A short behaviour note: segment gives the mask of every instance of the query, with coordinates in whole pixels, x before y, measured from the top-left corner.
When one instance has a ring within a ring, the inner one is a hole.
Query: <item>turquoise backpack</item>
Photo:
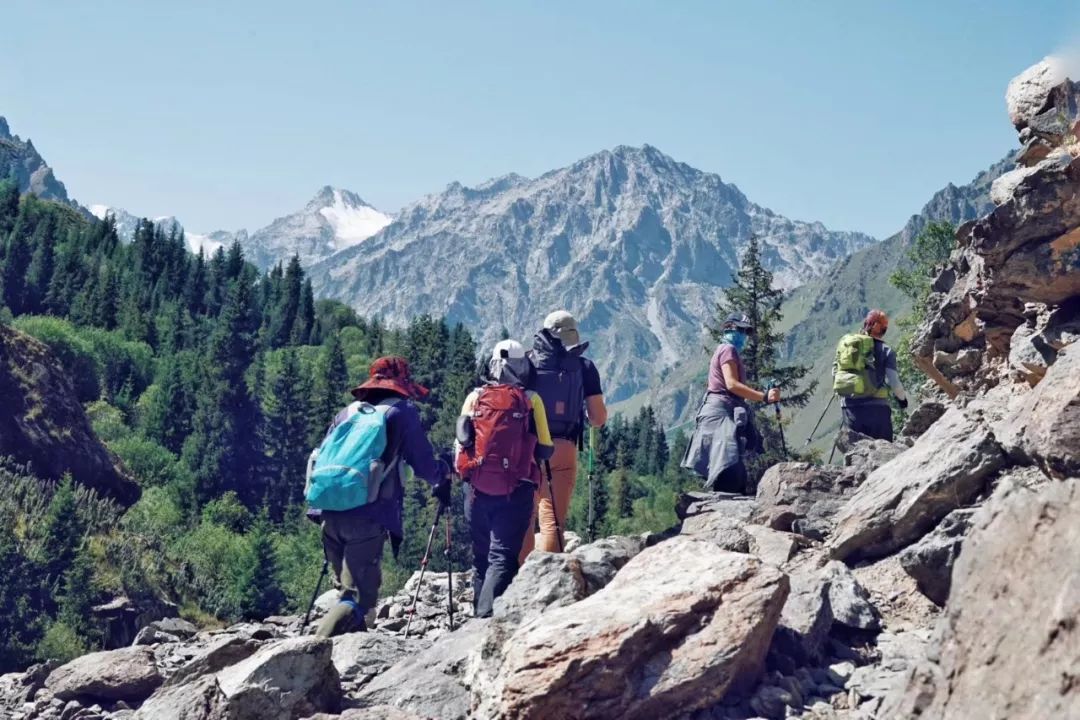
[[[377,405],[357,401],[350,405],[348,417],[330,432],[309,460],[305,498],[310,507],[323,510],[340,511],[352,509],[370,503],[379,498],[384,478],[389,476],[388,470],[396,464],[396,459],[387,466],[381,461],[387,445],[386,414],[396,401]]]

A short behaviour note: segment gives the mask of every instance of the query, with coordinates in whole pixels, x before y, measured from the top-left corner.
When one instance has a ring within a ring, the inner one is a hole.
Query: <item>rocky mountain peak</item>
[[[22,141],[19,136],[12,133],[5,118],[0,117],[0,178],[13,177],[18,185],[20,193],[30,192],[43,199],[56,201],[78,208],[77,203],[70,199],[64,184],[55,177],[54,173],[29,139]]]
[[[678,348],[702,344],[705,326],[752,232],[760,237],[767,263],[783,287],[794,287],[821,273],[840,258],[875,241],[866,234],[828,231],[823,225],[790,220],[748,201],[737,188],[649,147],[618,146],[531,179],[511,174],[471,188],[457,183],[404,208],[392,223],[358,247],[346,248],[310,268],[317,291],[355,306],[360,312],[403,324],[416,314],[447,314],[450,320],[464,322],[487,343],[505,326],[515,338],[528,339],[551,308],[564,307],[577,315],[583,331],[589,332],[593,354],[610,383],[605,390],[616,400],[651,385],[680,355]],[[433,283],[430,273],[437,266],[441,282]]]

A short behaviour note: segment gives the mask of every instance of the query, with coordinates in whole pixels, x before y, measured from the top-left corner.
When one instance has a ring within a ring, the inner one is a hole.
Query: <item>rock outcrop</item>
[[[731,687],[750,686],[763,669],[764,658],[788,591],[787,577],[772,567],[746,556],[725,551],[709,542],[680,537],[647,549],[628,563],[603,590],[573,605],[548,612],[540,620],[522,626],[503,647],[502,656],[487,659],[498,666],[489,685],[476,689],[474,711],[481,717],[651,718],[675,708],[690,711],[719,702]]]
[[[75,481],[125,505],[133,504],[140,496],[139,486],[121,470],[118,460],[98,440],[63,368],[44,344],[5,325],[0,325],[0,395],[4,400],[0,407],[0,456],[11,456],[18,463],[29,463],[34,473],[42,478],[58,480],[69,471]]]
[[[943,622],[937,657],[915,669],[892,707],[896,717],[948,718],[953,717],[1061,718],[1080,717],[1080,583],[1080,479],[1049,483],[1034,490],[1006,483],[978,514],[954,572],[953,587]]]

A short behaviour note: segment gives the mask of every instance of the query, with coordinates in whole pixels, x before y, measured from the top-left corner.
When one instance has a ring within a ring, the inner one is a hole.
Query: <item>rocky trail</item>
[[[781,463],[768,470],[753,498],[694,492],[679,499],[679,526],[658,535],[605,538],[561,554],[533,553],[489,619],[471,619],[470,581],[464,572],[453,579],[458,628],[447,628],[445,575],[426,575],[411,638],[402,635],[417,577],[376,609],[372,631],[324,640],[301,634],[298,616],[204,631],[176,618],[145,623],[131,645],[0,677],[0,716],[17,720],[389,719],[670,718],[678,720],[962,718],[1080,718],[1080,344],[1080,162],[1077,141],[1080,91],[1051,61],[1029,70],[1009,87],[1009,112],[1025,146],[1020,168],[995,182],[995,211],[959,229],[959,247],[934,286],[933,311],[916,335],[916,356],[939,389],[911,417],[898,443],[845,437],[843,466]]]

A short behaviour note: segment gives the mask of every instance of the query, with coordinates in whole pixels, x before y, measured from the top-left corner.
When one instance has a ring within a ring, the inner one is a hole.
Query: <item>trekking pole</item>
[[[808,437],[804,445],[804,449],[810,445],[820,425],[835,399],[836,395],[835,393],[831,395],[828,403]]]
[[[549,460],[544,460],[545,469],[549,487],[549,491],[552,508],[551,509],[556,530],[556,534],[560,553],[565,552],[561,526],[559,522],[557,511],[555,494],[553,484],[553,476]]]
[[[589,541],[592,542],[596,540],[596,523],[594,501],[595,490],[594,487],[594,469],[595,437],[596,439],[595,427],[589,426],[589,433],[588,474],[588,490],[589,494],[588,515],[588,529]]]
[[[788,457],[788,452],[786,444],[786,440],[784,434],[781,410],[780,401],[773,403],[775,407],[775,413],[784,457]],[[778,386],[777,381],[770,381],[766,386],[766,392],[770,391]]]
[[[305,631],[308,626],[310,621],[310,617],[319,594],[322,583],[328,572],[328,560],[324,554],[324,559],[319,577],[301,628],[301,634]]]
[[[445,506],[440,502],[437,509],[435,519],[429,534],[424,555],[421,562],[420,574],[410,610],[404,638],[408,638],[411,627],[416,611],[419,596],[422,585],[423,577],[430,558],[431,549],[434,537],[443,513]]]
[[[446,514],[445,518],[446,528],[446,545],[444,551],[447,563],[448,591],[448,606],[449,628],[452,632],[455,629],[454,620],[452,556],[451,514]]]

